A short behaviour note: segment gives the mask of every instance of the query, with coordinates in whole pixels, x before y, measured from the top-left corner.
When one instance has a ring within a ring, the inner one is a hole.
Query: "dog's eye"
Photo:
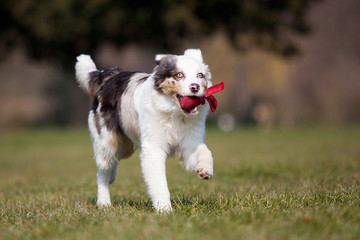
[[[179,78],[183,78],[184,76],[185,75],[181,72],[179,72],[175,75]]]
[[[202,79],[203,77],[204,79],[204,75],[202,73],[198,73],[197,76],[197,77]]]

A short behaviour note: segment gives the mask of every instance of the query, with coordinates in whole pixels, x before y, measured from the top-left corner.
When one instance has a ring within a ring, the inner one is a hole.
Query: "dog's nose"
[[[196,83],[192,83],[190,86],[190,88],[191,92],[196,93],[200,90],[200,85]]]

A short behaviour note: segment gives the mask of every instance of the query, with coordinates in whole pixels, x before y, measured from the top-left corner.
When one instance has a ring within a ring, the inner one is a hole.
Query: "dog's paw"
[[[167,205],[163,207],[156,208],[156,211],[159,213],[168,213],[172,212],[172,207],[168,205]]]
[[[111,205],[111,203],[105,203],[97,202],[96,204],[98,208],[104,208],[112,206]]]
[[[165,201],[167,202],[157,202],[157,203],[154,207],[157,212],[160,213],[168,213],[172,211],[171,202],[169,201]]]
[[[199,168],[197,169],[198,177],[201,179],[211,179],[213,176],[213,171],[210,169],[203,168]]]
[[[99,198],[96,203],[96,204],[99,208],[103,208],[111,206],[111,202],[110,199],[103,199]]]

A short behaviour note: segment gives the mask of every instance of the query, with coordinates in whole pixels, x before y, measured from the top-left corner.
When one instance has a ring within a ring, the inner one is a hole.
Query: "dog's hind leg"
[[[88,118],[90,132],[94,150],[94,156],[98,170],[97,173],[97,185],[98,189],[97,200],[97,206],[104,206],[111,205],[109,185],[115,180],[117,171],[117,167],[120,159],[127,158],[133,153],[134,149],[132,142],[124,135],[115,131],[109,131],[105,126],[101,126],[100,114],[93,110],[89,113],[89,120]]]
[[[106,206],[111,205],[110,192],[109,185],[111,184],[112,176],[112,172],[116,166],[114,166],[113,169],[102,169],[98,168],[97,177],[98,194],[97,195],[97,205],[100,206]]]
[[[109,185],[115,180],[116,174],[116,169],[119,161],[121,157],[120,145],[118,140],[119,136],[115,132],[108,131],[106,127],[100,125],[100,114],[92,110],[89,115],[89,128],[93,145],[95,161],[98,169],[97,174],[97,184],[98,188],[97,201],[97,205],[102,206],[111,205]]]
[[[94,141],[93,146],[94,144],[94,151],[96,164],[98,169],[97,174],[97,182],[98,192],[97,205],[101,206],[104,205],[111,205],[109,185],[115,180],[117,167],[120,157],[118,153],[118,149],[115,149],[110,146],[107,146],[106,141],[108,139],[100,139]]]

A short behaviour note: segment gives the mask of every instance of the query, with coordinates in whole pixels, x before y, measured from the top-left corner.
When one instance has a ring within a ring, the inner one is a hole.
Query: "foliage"
[[[102,42],[111,42],[116,45],[121,45],[128,42],[140,42],[164,48],[170,48],[176,46],[184,37],[199,36],[205,36],[220,29],[226,32],[229,37],[238,47],[246,48],[248,44],[244,43],[238,36],[248,35],[252,36],[255,44],[287,54],[294,53],[294,45],[287,32],[304,33],[309,30],[309,25],[304,21],[304,16],[311,3],[316,0],[199,0],[173,1],[165,0],[149,1],[81,0],[51,0],[47,1],[31,0],[3,0],[0,4],[0,55],[5,56],[6,51],[18,43],[25,44],[27,50],[33,57],[54,59],[62,63],[73,58],[76,54],[85,52],[92,53]]]
[[[151,208],[142,178],[138,156],[123,161],[119,164],[118,177],[111,187],[113,206],[106,209],[99,209],[95,206],[96,188],[96,168],[93,160],[90,140],[87,130],[46,129],[15,132],[0,135],[0,239],[137,239],[141,238],[156,239],[357,239],[360,233],[360,213],[359,162],[360,150],[358,138],[360,131],[359,126],[345,128],[299,128],[291,130],[283,130],[277,129],[267,133],[260,132],[255,129],[242,129],[229,133],[222,133],[214,129],[208,129],[207,142],[215,157],[215,178],[210,181],[200,181],[194,173],[188,173],[179,166],[176,159],[169,159],[167,163],[168,182],[172,196],[174,212],[168,215],[156,214]]]

